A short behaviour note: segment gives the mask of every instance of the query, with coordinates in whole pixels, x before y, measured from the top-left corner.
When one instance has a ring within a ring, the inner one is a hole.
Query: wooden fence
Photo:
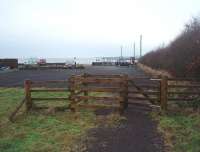
[[[151,104],[160,106],[162,110],[167,110],[168,104],[172,103],[173,102],[179,102],[181,105],[181,102],[187,101],[188,102],[193,101],[197,101],[200,97],[200,82],[198,79],[194,78],[168,78],[167,76],[163,76],[161,77],[157,77],[153,78],[149,77],[129,77],[129,94],[128,99],[130,99],[140,101],[146,100],[150,102]],[[132,104],[131,100],[127,103]]]
[[[170,101],[178,101],[176,102],[186,101],[190,102],[191,101],[198,101],[196,100],[200,99],[200,81],[198,79],[180,78],[171,78],[167,79],[166,77],[167,85],[167,100]]]
[[[116,108],[121,114],[127,108],[129,104],[136,104],[131,101],[138,101],[139,103],[146,100],[152,105],[156,105],[160,106],[162,110],[167,110],[168,103],[174,101],[194,101],[200,98],[200,81],[196,81],[196,79],[170,78],[165,76],[153,78],[149,77],[129,77],[126,75],[95,75],[84,74],[80,75],[75,75],[70,77],[69,80],[42,81],[35,81],[27,80],[24,82],[25,96],[24,100],[22,102],[11,115],[11,120],[25,102],[27,112],[28,111],[33,108],[49,108],[46,106],[42,107],[38,107],[33,103],[36,101],[50,100],[59,101],[66,101],[69,105],[65,107],[58,107],[56,108],[64,110],[69,108],[73,111],[80,107],[87,108]],[[68,96],[60,97],[33,97],[32,94],[34,92],[60,92],[69,93],[69,98]],[[59,84],[63,85],[59,88],[54,88]],[[45,86],[45,84],[54,84],[50,86],[52,87]],[[64,87],[62,86],[67,83]]]
[[[58,88],[45,86],[46,85],[53,84],[53,86],[58,86],[58,84],[68,83],[68,81],[66,80],[60,80],[42,81],[37,81],[25,80],[24,85],[25,92],[26,106],[26,110],[28,111],[32,108],[39,109],[48,108],[47,106],[39,107],[33,103],[35,102],[33,101],[65,101],[70,99],[67,96],[63,97],[33,97],[32,94],[34,92],[38,92],[36,93],[43,92],[55,92],[53,93],[59,92],[63,92],[67,94],[67,93],[69,90],[67,86],[64,88]]]
[[[69,106],[64,108],[65,107],[59,109],[64,109],[68,108],[74,111],[79,107],[88,108],[116,108],[121,114],[128,105],[128,75],[95,75],[83,74],[81,75],[75,75],[70,77],[68,81],[62,80],[41,81],[37,81],[25,80],[24,84],[25,94],[25,98],[26,110],[28,111],[31,109],[41,109],[48,108],[47,106],[39,107],[35,104],[35,101],[55,101],[53,102],[62,101],[68,101]],[[69,92],[69,97],[33,97],[31,94],[35,92],[37,93],[44,92]],[[59,82],[60,83],[64,83],[67,82],[69,87],[63,88],[48,87],[44,84],[56,84],[53,86],[57,86]]]
[[[200,99],[200,82],[198,79],[194,78],[168,78],[167,76],[163,76],[161,80],[161,88],[160,93],[161,91],[161,108],[162,106],[164,110],[167,110],[167,106],[169,103],[176,102],[176,103],[179,102],[180,104],[184,102],[192,102],[190,101],[198,102],[198,99]]]

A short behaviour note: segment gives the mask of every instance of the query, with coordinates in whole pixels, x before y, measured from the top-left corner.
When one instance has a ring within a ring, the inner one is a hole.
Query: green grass
[[[170,114],[172,115],[167,114],[163,115],[159,115],[155,114],[154,117],[155,118],[158,120],[159,124],[159,129],[164,133],[165,137],[166,144],[171,147],[171,151],[176,152],[200,152],[200,116],[199,114],[195,114],[187,115],[179,113],[180,114]]]
[[[39,112],[35,112],[25,113],[24,107],[20,111],[18,115],[15,123],[8,122],[8,117],[9,115],[21,101],[23,99],[24,93],[23,89],[19,88],[0,88],[0,152],[58,152],[67,151],[72,144],[74,144],[79,137],[84,135],[89,128],[95,127],[95,122],[96,118],[93,112],[88,110],[82,110],[76,114],[71,113],[70,111],[62,112],[58,112],[54,115],[46,115]],[[68,96],[68,93],[41,93],[37,95],[35,93],[34,96],[38,96],[43,97]],[[44,103],[52,106],[63,105],[63,104],[67,106],[68,102],[52,101],[48,103]]]

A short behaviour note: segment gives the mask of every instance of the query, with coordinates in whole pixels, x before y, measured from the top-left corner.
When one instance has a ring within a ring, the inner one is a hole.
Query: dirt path
[[[134,107],[129,107],[124,114],[124,115],[127,119],[127,120],[123,122],[118,126],[114,128],[101,127],[94,129],[89,132],[89,138],[90,138],[94,139],[89,142],[88,144],[88,151],[91,152],[162,152],[164,151],[163,140],[161,136],[157,131],[156,126],[156,122],[152,121],[148,113],[142,110],[138,109]]]

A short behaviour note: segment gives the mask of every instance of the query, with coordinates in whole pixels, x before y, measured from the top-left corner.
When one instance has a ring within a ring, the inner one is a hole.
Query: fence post
[[[74,77],[72,75],[69,79],[69,88],[70,94],[69,98],[70,102],[69,107],[72,112],[75,112],[75,95],[74,97],[75,91],[75,90],[74,86],[75,88],[74,83],[75,85],[74,81]]]
[[[124,91],[126,91],[124,93],[125,97],[124,101],[125,99],[124,104],[124,108],[127,109],[128,107],[128,75],[124,75],[124,83],[125,87],[124,85],[125,89]]]
[[[167,76],[163,76],[161,77],[160,90],[160,95],[161,109],[163,110],[167,110],[167,106],[168,96],[168,77]]]
[[[31,98],[31,90],[30,92],[31,86],[31,81],[29,80],[25,80],[24,83],[25,94],[26,104],[26,111],[29,111],[32,107],[33,104]]]
[[[125,106],[125,89],[124,80],[124,76],[122,75],[120,75],[120,90],[121,88],[120,93],[120,98],[119,102],[120,106],[119,109],[119,113],[120,115],[123,114]]]
[[[88,74],[84,73],[83,76],[83,81],[85,80],[86,77],[87,79]],[[87,87],[87,83],[86,82],[83,82],[83,84],[84,89],[88,88]],[[84,96],[88,96],[88,91],[84,90],[86,91],[82,92],[84,93]],[[87,103],[88,101],[88,99],[85,99],[84,102]]]

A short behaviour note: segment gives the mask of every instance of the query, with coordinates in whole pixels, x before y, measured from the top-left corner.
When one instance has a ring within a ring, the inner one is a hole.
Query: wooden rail
[[[162,106],[166,107],[163,109],[167,109],[167,102],[174,101],[176,102],[177,101],[181,103],[181,102],[186,101],[194,101],[200,98],[200,79],[198,78],[168,78],[166,77],[161,79],[161,88],[164,88],[160,90],[163,95],[161,102],[162,101],[164,105]]]
[[[194,101],[200,98],[200,79],[194,78],[172,78],[168,79],[168,90],[170,90],[166,93],[168,93],[168,101],[176,101],[180,102],[185,101]]]
[[[68,89],[60,88],[49,88],[45,89],[32,89],[29,91],[34,92],[65,92],[70,91]]]
[[[39,87],[35,88],[34,85],[35,84],[37,84],[41,86],[42,85],[52,83],[50,84],[54,83],[52,84],[65,83],[69,81],[63,80],[58,80],[42,81],[37,81],[25,80],[24,84],[25,92],[26,109],[28,111],[33,108],[33,105],[34,101],[66,101],[70,99],[67,97],[32,97],[32,93],[34,92],[38,93],[39,92],[66,92],[66,93],[70,90],[67,88],[42,88],[44,87],[37,88]],[[41,107],[36,107],[36,108],[40,108]],[[34,107],[35,108],[35,104]]]
[[[99,108],[108,107],[117,108],[120,113],[123,113],[124,110],[127,106],[128,101],[128,97],[127,92],[128,94],[127,76],[125,75],[95,75],[83,74],[83,75],[76,77],[78,76],[72,76],[70,80],[70,93],[71,91],[70,97],[71,101],[70,106],[72,110],[72,111],[76,111],[78,107],[93,108]],[[107,104],[105,103],[112,102],[112,105]],[[80,91],[80,93],[74,93],[78,91]],[[98,92],[95,94],[93,93]]]
[[[149,88],[149,86],[148,85],[144,86],[140,87],[142,86],[140,86],[136,85],[135,81],[134,80],[130,80],[132,86],[135,87],[135,88],[140,94],[144,96],[145,99],[149,101],[153,104],[156,103],[154,102],[156,101],[151,98],[150,97],[148,92],[143,90],[143,88],[141,88],[144,87],[147,88],[145,87]],[[135,97],[139,100],[141,99],[139,98],[141,97]],[[142,98],[141,98],[142,101],[144,99]],[[133,97],[132,99],[134,99]]]
[[[129,89],[129,99],[135,100],[139,101],[146,100],[150,101],[151,103],[160,105],[163,110],[167,110],[168,102],[173,101],[180,101],[178,102],[185,101],[193,101],[199,98],[200,98],[200,79],[196,78],[169,78],[165,76],[161,76],[163,77],[152,78],[144,77],[143,78],[139,78],[129,77],[129,84],[130,82]],[[136,82],[142,82],[145,84],[136,84]],[[157,82],[159,83],[153,83],[153,81]]]

